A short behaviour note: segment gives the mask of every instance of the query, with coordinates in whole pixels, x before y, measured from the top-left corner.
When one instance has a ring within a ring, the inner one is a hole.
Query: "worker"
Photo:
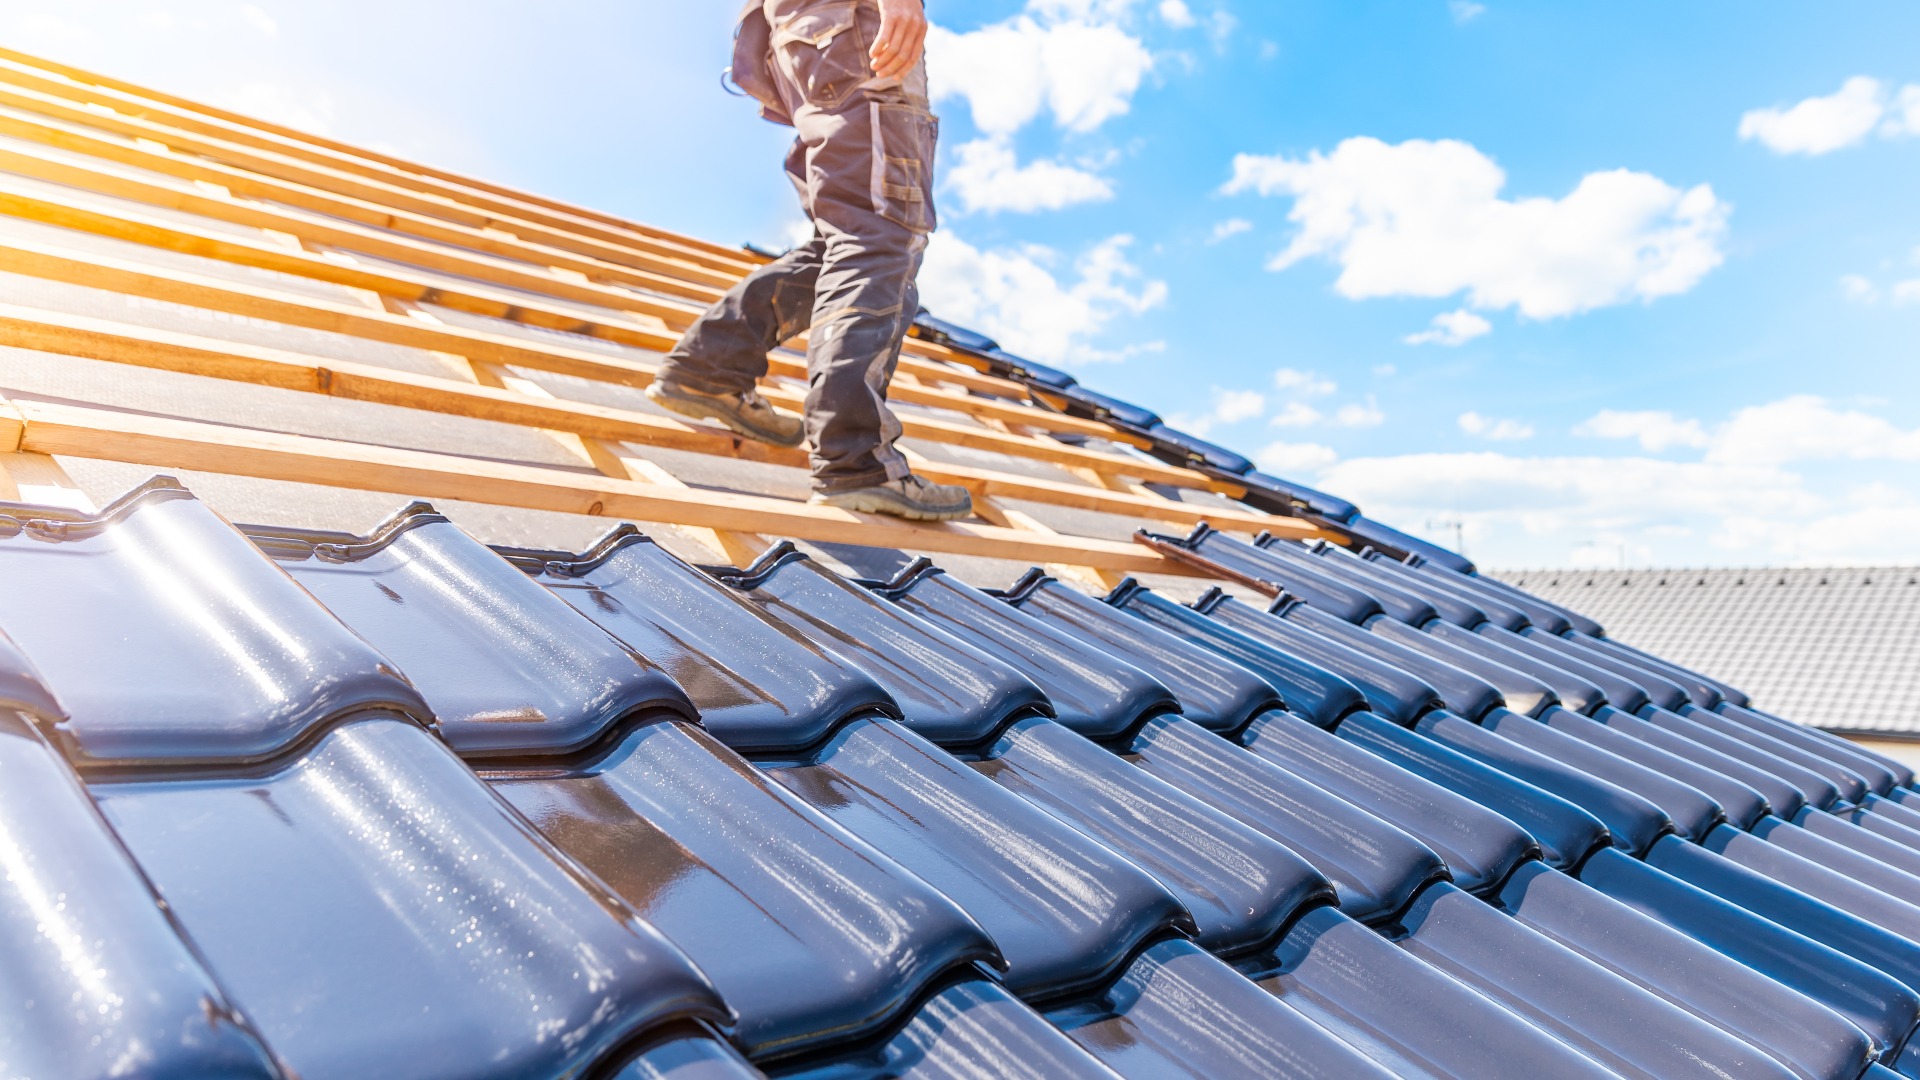
[[[921,520],[950,520],[972,514],[967,490],[915,477],[896,443],[903,430],[885,400],[905,335],[919,308],[915,278],[936,219],[932,193],[937,121],[931,111],[923,52],[927,23],[921,0],[751,0],[739,19],[731,79],[761,104],[762,116],[798,131],[785,165],[813,228],[810,240],[749,274],[696,322],[667,357],[646,395],[659,406],[690,417],[714,420],[745,436],[781,446],[811,445],[812,503]],[[767,352],[803,331],[810,332],[804,420],[774,407],[754,390],[768,370]]]

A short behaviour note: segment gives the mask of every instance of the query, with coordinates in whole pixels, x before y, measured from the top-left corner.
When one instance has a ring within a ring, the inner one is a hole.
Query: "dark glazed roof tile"
[[[1920,987],[1920,944],[1896,932],[1809,895],[1796,884],[1781,881],[1704,846],[1688,844],[1676,837],[1667,837],[1657,844],[1646,860],[1653,867],[1876,968],[1910,987]],[[1771,846],[1755,841],[1762,849]]]
[[[93,516],[43,507],[0,509],[23,527],[0,531],[0,621],[71,717],[54,729],[62,748],[81,765],[202,762],[255,763],[289,751],[335,718],[379,708],[429,718],[419,694],[370,646],[347,629],[225,521],[169,478],[156,478]]]
[[[1803,750],[1857,773],[1865,780],[1875,795],[1885,796],[1896,788],[1905,786],[1897,770],[1889,767],[1878,758],[1828,732],[1806,727],[1724,701],[1716,708],[1709,710],[1756,731]]]
[[[1639,744],[1658,749],[1710,769],[1735,782],[1744,784],[1764,800],[1766,811],[1792,817],[1805,803],[1805,794],[1797,787],[1771,772],[1721,751],[1608,706],[1601,706],[1590,719],[1562,709],[1550,710],[1541,717],[1547,723],[1585,738],[1589,730],[1588,723],[1599,724],[1625,732]],[[1722,801],[1735,821],[1733,806],[1728,800]]]
[[[1485,663],[1524,673],[1549,687],[1558,703],[1575,712],[1589,714],[1606,703],[1605,691],[1592,681],[1565,667],[1549,664],[1492,639],[1444,622],[1431,623],[1424,632],[1382,621],[1370,627],[1376,632],[1441,657],[1474,657]]]
[[[1477,893],[1502,883],[1520,863],[1540,857],[1539,844],[1519,826],[1496,812],[1290,714],[1272,714],[1257,721],[1245,735],[1248,750],[1325,791],[1407,832],[1440,856],[1457,885]]]
[[[1619,975],[1764,1050],[1808,1077],[1844,1077],[1857,1075],[1874,1047],[1867,1035],[1841,1015],[1736,960],[1571,877],[1538,863],[1522,868],[1501,891],[1496,902],[1525,925],[1569,947]]]
[[[1005,982],[1024,997],[1043,997],[1084,990],[1111,977],[1141,943],[1173,926],[1191,929],[1192,921],[1171,892],[1145,871],[890,721],[861,719],[845,725],[806,762],[770,768],[771,775],[799,797],[954,900],[991,935],[1009,965]]]
[[[1373,564],[1401,576],[1436,585],[1483,607],[1502,605],[1511,606],[1523,613],[1531,624],[1553,634],[1563,634],[1572,629],[1572,624],[1563,610],[1532,595],[1511,588],[1503,589],[1495,587],[1488,578],[1460,574],[1420,559],[1405,562],[1380,559]]]
[[[4,632],[0,632],[0,711],[14,710],[43,724],[56,725],[64,719],[64,711],[25,656]]]
[[[1663,760],[1664,754],[1643,763],[1637,755],[1616,753],[1609,745],[1576,739],[1566,732],[1503,709],[1484,718],[1480,726],[1556,762],[1608,782],[1648,800],[1663,811],[1680,834],[1695,842],[1727,818],[1724,809],[1702,790],[1688,781],[1694,776],[1707,773],[1686,763]],[[1678,778],[1681,772],[1688,772],[1688,779]]]
[[[1400,829],[1301,779],[1273,761],[1250,753],[1186,721],[1165,716],[1150,723],[1132,750],[1143,769],[1287,846],[1333,882],[1341,909],[1356,920],[1379,921],[1401,911],[1419,889],[1448,875],[1440,857]]]
[[[1392,603],[1399,594],[1389,593],[1384,601],[1351,584],[1337,579],[1303,557],[1295,561],[1283,557],[1283,551],[1270,551],[1215,530],[1203,523],[1184,537],[1172,537],[1141,530],[1135,538],[1163,554],[1268,595],[1291,594],[1332,615],[1360,625],[1384,613],[1383,603]],[[1398,612],[1394,616],[1418,623],[1433,617],[1431,610],[1420,602],[1407,598],[1412,609]]]
[[[1429,560],[1464,575],[1474,574],[1476,569],[1473,563],[1457,553],[1363,516],[1356,516],[1339,524],[1340,528],[1361,544],[1390,552],[1397,558],[1416,556]]]
[[[1771,811],[1765,795],[1737,777],[1742,773],[1725,771],[1718,764],[1703,764],[1710,752],[1698,747],[1694,756],[1684,756],[1557,706],[1536,719],[1540,724],[1586,744],[1600,748],[1693,787],[1713,801],[1736,827],[1747,828]],[[1726,758],[1729,769],[1740,765]]]
[[[1569,676],[1563,676],[1552,683],[1521,666],[1503,662],[1488,651],[1470,649],[1392,620],[1381,619],[1368,628],[1377,635],[1493,685],[1508,708],[1533,717],[1563,703],[1558,690],[1564,688],[1573,693],[1577,704],[1568,706],[1583,713],[1598,704],[1600,695],[1597,689],[1583,686]],[[1475,639],[1480,645],[1491,645],[1482,639]]]
[[[1508,629],[1518,631],[1532,625],[1529,613],[1516,599],[1473,588],[1468,584],[1472,579],[1456,574],[1437,574],[1423,575],[1412,572],[1404,563],[1377,551],[1366,552],[1356,559],[1348,559],[1351,554],[1322,541],[1314,547],[1323,558],[1363,563],[1370,571],[1377,572],[1382,583],[1394,583],[1435,603],[1445,599],[1471,605],[1484,613],[1488,621]]]
[[[1834,1010],[1872,1038],[1878,1049],[1897,1046],[1909,1036],[1920,1016],[1920,995],[1897,979],[1849,955],[1738,904],[1617,851],[1599,851],[1580,872],[1581,882]]]
[[[781,1080],[854,1080],[863,1076],[891,1080],[954,1080],[959,1077],[993,1077],[997,1080],[1118,1080],[1113,1073],[1000,985],[983,979],[957,983],[932,997],[908,1025],[880,1044],[836,1057],[822,1064],[782,1071]]]
[[[1024,613],[982,591],[961,582],[922,559],[885,584],[874,584],[876,592],[1026,674],[1047,693],[1060,723],[1096,741],[1123,740],[1150,717],[1179,707],[1171,691],[1146,673],[1067,632]]]
[[[1278,692],[1255,673],[1224,657],[1129,615],[1037,571],[1030,572],[1004,594],[1005,599],[1024,612],[1067,631],[1091,645],[1144,670],[1174,691],[1183,717],[1210,730],[1235,733],[1260,714],[1285,705]]]
[[[1447,885],[1424,892],[1407,918],[1404,946],[1624,1075],[1705,1080],[1739,1077],[1755,1080],[1793,1080],[1792,1072],[1757,1048],[1647,990],[1550,937]]]
[[[567,1077],[654,1026],[687,1018],[728,1019],[727,1008],[687,958],[595,880],[562,859],[440,743],[411,723],[373,717],[334,727],[296,761],[263,776],[95,783],[93,793],[107,816],[232,995],[290,1067],[304,1077]]]
[[[242,527],[246,533],[339,618],[395,662],[433,707],[443,736],[464,756],[560,753],[591,745],[622,717],[665,710],[691,719],[695,711],[682,690],[662,670],[616,640],[423,503],[401,509],[367,536]]]
[[[1335,733],[1342,738],[1501,814],[1527,831],[1539,843],[1544,859],[1560,870],[1574,870],[1591,854],[1612,842],[1603,821],[1577,804],[1425,736],[1368,712],[1344,720]]]
[[[188,946],[61,757],[17,710],[20,705],[48,697],[23,679],[0,638],[0,668],[8,677],[0,704],[0,1004],[0,1068],[7,1076],[101,1078],[129,1075],[129,1069],[156,1080],[194,1080],[207,1076],[272,1078],[282,1075],[267,1050]]]
[[[1218,953],[1241,953],[1267,944],[1304,905],[1332,900],[1328,884],[1312,866],[1267,833],[1154,776],[1049,719],[1034,718],[1014,724],[975,769],[1148,871],[1178,897],[1196,925],[1195,941]],[[1227,744],[1191,725],[1175,722],[1230,751]]]
[[[1674,821],[1650,798],[1587,770],[1592,761],[1573,766],[1447,712],[1437,711],[1426,716],[1415,729],[1418,734],[1474,758],[1495,769],[1573,802],[1605,822],[1615,845],[1636,855],[1644,854],[1655,841],[1674,830]],[[1652,779],[1641,769],[1635,779]],[[1631,764],[1617,759],[1618,766]]]
[[[1470,628],[1485,620],[1487,614],[1477,606],[1436,590],[1416,589],[1393,575],[1387,570],[1334,545],[1319,542],[1310,547],[1294,540],[1280,537],[1261,537],[1257,546],[1271,555],[1298,566],[1305,566],[1367,592],[1372,596],[1394,598],[1389,614],[1412,625],[1422,625],[1436,617]]]
[[[694,960],[740,1016],[735,1038],[757,1059],[860,1036],[889,1024],[929,983],[959,964],[995,959],[992,942],[955,904],[840,828],[696,727],[670,721],[637,729],[613,754],[580,770],[486,773],[494,787],[560,849],[587,867]]]
[[[753,603],[668,552],[630,526],[622,526],[583,554],[504,548],[496,549],[626,645],[665,670],[690,696],[704,726],[737,752],[796,752],[821,741],[849,716],[875,710],[899,716],[896,704],[881,686],[841,658],[761,614]]]
[[[1293,601],[1281,600],[1268,614],[1305,627],[1316,633],[1412,674],[1434,688],[1450,710],[1475,721],[1507,703],[1502,691],[1510,688],[1524,698],[1539,699],[1545,688],[1527,676],[1515,673],[1500,687],[1462,667],[1386,637],[1374,634]]]
[[[638,1053],[617,1072],[610,1076],[608,1080],[764,1080],[764,1075],[723,1042],[696,1031],[690,1030],[681,1036],[663,1038]]]
[[[1520,636],[1537,642],[1559,654],[1611,672],[1646,689],[1651,703],[1660,708],[1677,711],[1692,702],[1683,686],[1645,664],[1625,659],[1589,644],[1586,640],[1561,637],[1548,634],[1536,627],[1519,631]]]
[[[1115,608],[1188,642],[1208,649],[1254,672],[1281,693],[1288,710],[1321,726],[1330,727],[1347,715],[1368,708],[1365,696],[1352,684],[1321,667],[1244,634],[1187,607],[1156,594],[1145,587],[1129,581],[1106,599]]]
[[[1196,610],[1240,633],[1297,656],[1333,672],[1354,684],[1365,694],[1372,711],[1408,726],[1427,713],[1445,705],[1438,691],[1415,676],[1355,649],[1280,619],[1214,589],[1193,604]]]
[[[1182,1078],[1282,1076],[1304,1080],[1386,1080],[1394,1075],[1298,1011],[1190,943],[1168,940],[1145,951],[1115,983],[1093,999],[1049,1013],[1049,1019],[1122,1076]]]
[[[719,579],[749,596],[767,617],[835,652],[883,686],[901,708],[903,724],[941,746],[972,746],[993,738],[1006,724],[1024,714],[1053,711],[1045,694],[1029,678],[924,619],[827,570],[783,541],[744,571],[718,572]]]
[[[1551,643],[1553,639],[1513,633],[1488,624],[1471,631],[1457,627],[1433,628],[1429,631],[1449,641],[1463,642],[1465,634],[1472,633],[1518,654],[1530,657],[1537,663],[1564,670],[1578,677],[1589,680],[1603,691],[1607,704],[1633,714],[1649,703],[1650,697],[1645,687],[1612,669],[1594,664],[1574,654],[1556,648]]]
[[[1376,933],[1329,909],[1309,913],[1290,931],[1278,954],[1279,970],[1260,978],[1261,984],[1402,1076],[1443,1077],[1453,1080],[1617,1079],[1615,1074],[1488,997],[1474,991]]]

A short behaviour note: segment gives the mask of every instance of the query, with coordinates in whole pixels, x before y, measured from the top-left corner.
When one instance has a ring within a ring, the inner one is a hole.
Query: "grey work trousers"
[[[809,330],[808,384],[804,411],[815,490],[829,494],[903,478],[910,467],[894,445],[902,428],[885,401],[903,340],[919,306],[915,280],[934,220],[931,186],[937,123],[928,106],[923,68],[896,89],[872,90],[866,50],[878,25],[877,5],[865,2],[810,4],[774,25],[772,73],[798,133],[786,167],[815,230],[809,241],[748,275],[699,319],[667,357],[659,377],[708,393],[747,392],[768,372],[767,353],[781,342]]]

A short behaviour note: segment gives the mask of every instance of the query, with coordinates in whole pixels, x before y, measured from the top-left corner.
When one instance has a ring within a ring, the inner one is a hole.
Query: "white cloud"
[[[1322,414],[1316,409],[1301,402],[1290,402],[1271,418],[1270,425],[1276,427],[1299,427],[1312,426],[1322,422]]]
[[[1096,174],[1054,161],[1036,161],[1020,166],[1011,143],[1003,138],[987,138],[964,143],[956,149],[957,163],[947,170],[945,184],[958,198],[965,212],[1031,212],[1056,210],[1075,205],[1112,199],[1114,192],[1110,182]]]
[[[1704,517],[1721,521],[1752,516],[1783,518],[1799,513],[1808,494],[1799,478],[1769,465],[1669,461],[1626,457],[1523,457],[1490,452],[1355,458],[1331,467],[1316,484],[1356,501],[1382,520],[1416,522],[1447,514],[1466,515],[1493,534],[1511,530],[1519,534],[1507,539],[1560,537],[1571,544],[1588,542],[1596,533],[1638,531]]]
[[[241,4],[238,10],[241,17],[248,25],[263,35],[269,37],[278,37],[279,29],[277,22],[261,8],[252,4]]]
[[[1458,426],[1466,434],[1494,441],[1516,441],[1530,438],[1536,433],[1533,425],[1510,419],[1496,419],[1483,416],[1477,412],[1469,411],[1458,416]]]
[[[1879,290],[1869,279],[1857,274],[1845,274],[1838,279],[1838,284],[1844,296],[1849,300],[1860,303],[1869,304],[1875,303],[1879,298]]]
[[[1406,336],[1403,340],[1408,345],[1434,344],[1453,347],[1492,332],[1492,325],[1488,320],[1465,309],[1435,315],[1430,329]]]
[[[1214,414],[1222,423],[1238,423],[1258,416],[1265,410],[1266,398],[1261,392],[1248,390],[1215,391],[1215,403]]]
[[[1774,402],[1740,410],[1714,432],[1706,457],[1709,462],[1782,464],[1799,461],[1840,460],[1869,460],[1920,461],[1920,429],[1904,430],[1885,419],[1862,411],[1837,409],[1824,399],[1811,395],[1796,395]]]
[[[1394,296],[1445,297],[1464,292],[1471,306],[1483,310],[1514,308],[1529,318],[1552,318],[1616,304],[1685,293],[1719,264],[1728,208],[1706,184],[1682,191],[1651,175],[1622,169],[1587,174],[1565,198],[1501,199],[1506,175],[1492,160],[1465,142],[1413,140],[1393,146],[1371,137],[1345,139],[1330,155],[1316,151],[1303,160],[1244,154],[1237,156],[1226,193],[1254,192],[1294,198],[1289,217],[1299,228],[1295,240],[1269,264],[1280,271],[1310,257],[1325,256],[1341,266],[1336,291],[1351,299]]]
[[[1196,23],[1196,19],[1185,0],[1161,0],[1157,10],[1160,18],[1170,26],[1179,29],[1192,28]]]
[[[1291,368],[1280,368],[1274,373],[1273,383],[1277,390],[1287,391],[1304,396],[1323,396],[1336,392],[1338,388],[1337,384],[1315,373]]]
[[[1634,440],[1651,452],[1687,447],[1699,454],[1693,460],[1601,455],[1529,456],[1487,452],[1352,458],[1323,464],[1313,484],[1364,505],[1370,516],[1416,530],[1462,520],[1476,559],[1487,565],[1617,564],[1623,550],[1638,564],[1920,562],[1920,494],[1910,462],[1920,461],[1920,429],[1906,429],[1882,416],[1808,396],[1796,396],[1737,411],[1721,424],[1709,426],[1662,411],[1604,411],[1575,429],[1579,435]],[[1491,432],[1500,420],[1461,417],[1462,428]],[[1452,533],[1432,538],[1451,545]]]
[[[1090,249],[1072,263],[1073,280],[1066,283],[1054,269],[1063,261],[1057,252],[1038,246],[990,250],[977,249],[947,230],[934,234],[918,284],[929,308],[960,324],[974,326],[1004,343],[1011,351],[1043,362],[1067,365],[1120,360],[1135,353],[1159,351],[1165,344],[1151,340],[1111,351],[1093,343],[1112,320],[1123,315],[1140,315],[1165,303],[1167,292],[1164,282],[1141,279],[1140,271],[1125,258],[1131,236],[1113,236]]]
[[[1891,292],[1894,303],[1903,305],[1920,303],[1920,279],[1898,282],[1892,287]]]
[[[1202,415],[1176,414],[1167,418],[1168,426],[1205,438],[1216,426],[1237,424],[1259,416],[1266,408],[1266,396],[1258,391],[1221,389],[1216,387],[1212,393],[1212,404],[1208,412]]]
[[[1390,363],[1376,365],[1372,368],[1372,372],[1376,377],[1387,378],[1394,376],[1397,372],[1397,366]]]
[[[1238,235],[1251,231],[1254,227],[1252,222],[1243,218],[1232,218],[1216,224],[1211,235],[1211,243],[1218,243]]]
[[[1737,131],[1741,140],[1758,141],[1778,154],[1820,155],[1863,142],[1880,122],[1887,108],[1887,92],[1881,81],[1864,75],[1848,78],[1838,91],[1828,96],[1807,98],[1788,108],[1771,107],[1752,110],[1742,115]]]
[[[1261,470],[1282,475],[1298,475],[1311,474],[1332,465],[1338,461],[1338,453],[1322,444],[1274,442],[1261,449],[1255,456],[1257,464]]]
[[[1010,135],[1049,110],[1057,126],[1085,133],[1129,111],[1132,97],[1153,65],[1153,57],[1140,40],[1114,22],[1088,21],[1103,13],[1090,4],[1033,5],[1051,17],[1044,21],[1025,14],[963,34],[933,26],[926,41],[933,100],[961,97],[968,101],[975,126],[988,135]]]
[[[1622,411],[1609,409],[1601,411],[1573,428],[1572,433],[1577,436],[1608,439],[1634,439],[1646,451],[1657,453],[1676,447],[1704,448],[1709,445],[1710,439],[1698,420],[1679,418],[1667,411]]]
[[[1239,20],[1229,12],[1223,9],[1216,9],[1207,17],[1206,26],[1208,35],[1216,49],[1224,49],[1239,26]]]
[[[1450,0],[1449,9],[1453,19],[1458,24],[1464,24],[1485,13],[1486,9],[1485,5],[1471,0]]]
[[[1334,422],[1340,426],[1361,428],[1378,426],[1384,422],[1386,416],[1378,407],[1374,399],[1370,396],[1364,404],[1349,404],[1341,407],[1334,413]]]
[[[1920,135],[1920,86],[1911,84],[1902,88],[1889,109],[1888,118],[1881,128],[1881,134],[1885,137],[1894,137]]]

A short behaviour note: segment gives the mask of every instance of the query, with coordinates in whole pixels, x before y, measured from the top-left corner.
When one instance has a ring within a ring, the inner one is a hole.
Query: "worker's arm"
[[[869,52],[875,77],[882,80],[903,78],[920,62],[928,24],[924,12],[922,0],[878,0],[881,16],[879,33]]]

